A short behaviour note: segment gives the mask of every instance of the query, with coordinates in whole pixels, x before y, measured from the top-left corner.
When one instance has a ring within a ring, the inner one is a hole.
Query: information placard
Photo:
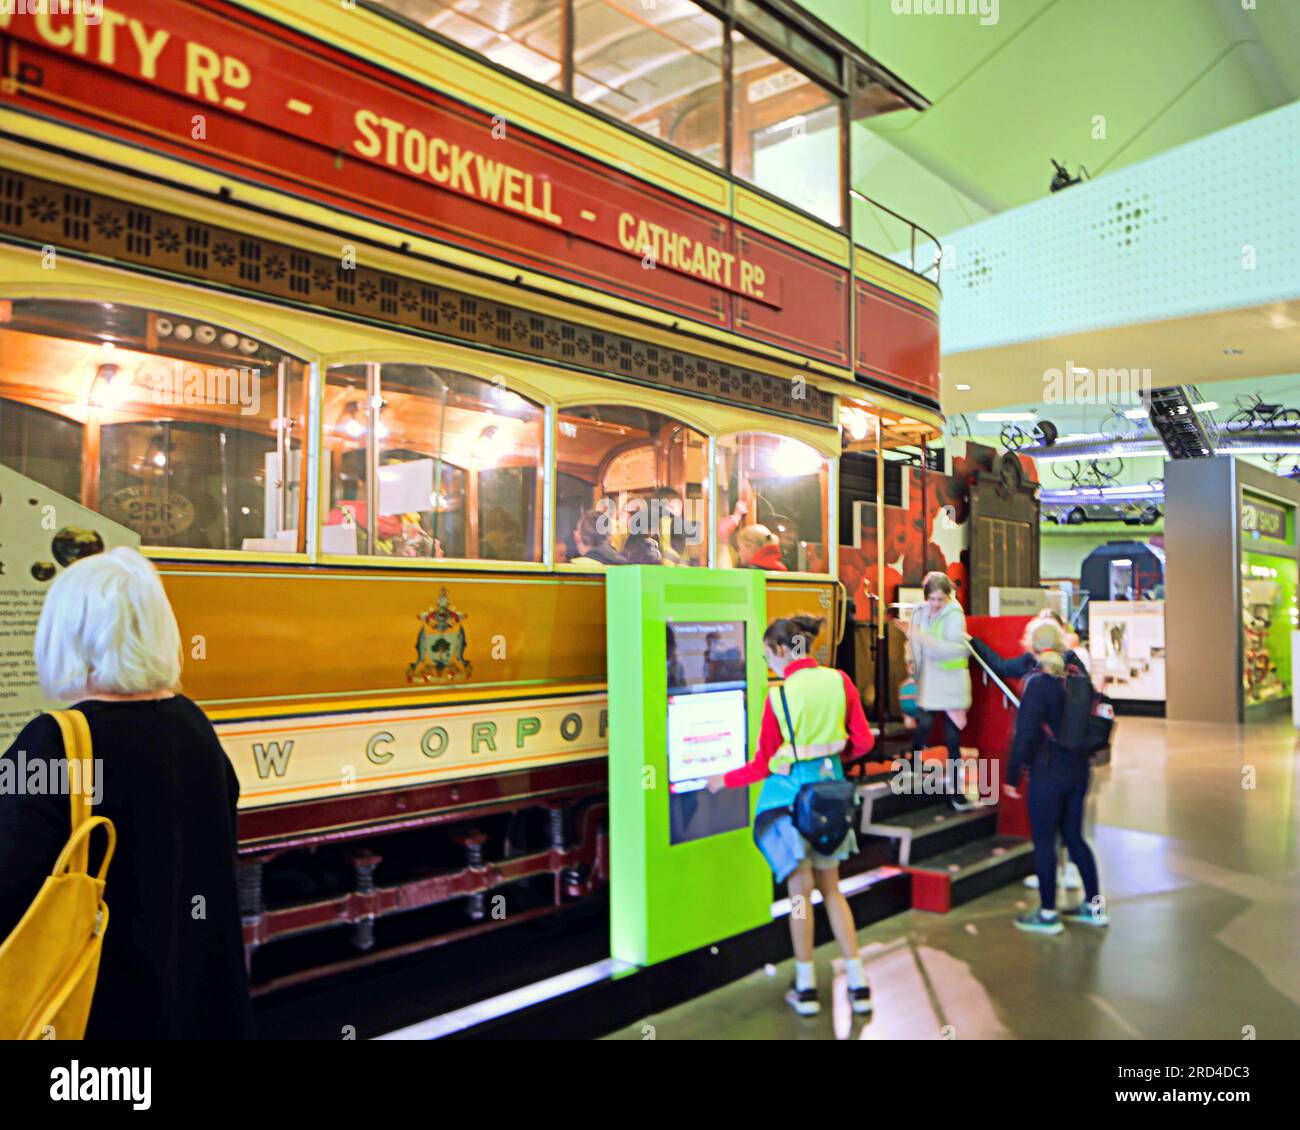
[[[22,728],[36,713],[57,705],[46,700],[39,689],[33,651],[36,629],[46,593],[58,573],[82,557],[121,545],[138,547],[141,538],[133,531],[116,523],[4,465],[0,465],[0,752],[4,751]]]

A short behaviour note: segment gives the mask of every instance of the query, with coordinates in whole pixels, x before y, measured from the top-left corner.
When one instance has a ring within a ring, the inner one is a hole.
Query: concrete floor
[[[1011,927],[1012,914],[1036,904],[1037,895],[1017,883],[942,916],[911,911],[859,932],[876,1011],[865,1022],[850,1015],[834,945],[817,950],[821,1016],[801,1020],[781,999],[794,974],[789,961],[615,1033],[617,1039],[1051,1039],[1241,1039],[1249,1027],[1259,1039],[1300,1038],[1300,742],[1289,718],[1238,727],[1126,717],[1120,720],[1113,763],[1093,776],[1090,832],[1112,921],[1108,930],[1074,927],[1055,937],[1025,935]]]

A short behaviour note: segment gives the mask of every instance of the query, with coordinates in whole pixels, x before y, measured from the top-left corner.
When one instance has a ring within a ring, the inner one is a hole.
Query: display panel
[[[748,822],[748,789],[730,789],[712,795],[706,791],[707,777],[743,767],[747,757],[747,725],[745,679],[745,625],[743,621],[674,623],[667,626],[667,757],[670,799],[670,843],[676,844],[745,827]]]
[[[1242,555],[1242,576],[1243,686],[1245,706],[1254,706],[1276,699],[1284,699],[1292,693],[1292,634],[1300,624],[1300,609],[1297,604],[1297,562],[1293,559],[1247,550]]]

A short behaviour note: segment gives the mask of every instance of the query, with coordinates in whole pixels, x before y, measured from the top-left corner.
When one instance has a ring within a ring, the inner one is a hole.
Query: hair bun
[[[826,622],[825,617],[816,617],[809,614],[800,613],[791,618],[801,630],[815,637],[820,634]]]

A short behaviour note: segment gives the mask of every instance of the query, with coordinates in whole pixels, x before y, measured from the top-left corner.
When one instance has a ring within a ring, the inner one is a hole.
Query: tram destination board
[[[727,217],[418,84],[243,12],[238,19],[210,4],[180,0],[161,6],[144,0],[113,0],[112,17],[92,26],[65,16],[42,19],[0,13],[8,79],[0,88],[0,101],[134,141],[302,197],[335,204],[403,228],[723,328],[738,328],[837,365],[850,363],[850,283],[848,270],[751,231]]]

